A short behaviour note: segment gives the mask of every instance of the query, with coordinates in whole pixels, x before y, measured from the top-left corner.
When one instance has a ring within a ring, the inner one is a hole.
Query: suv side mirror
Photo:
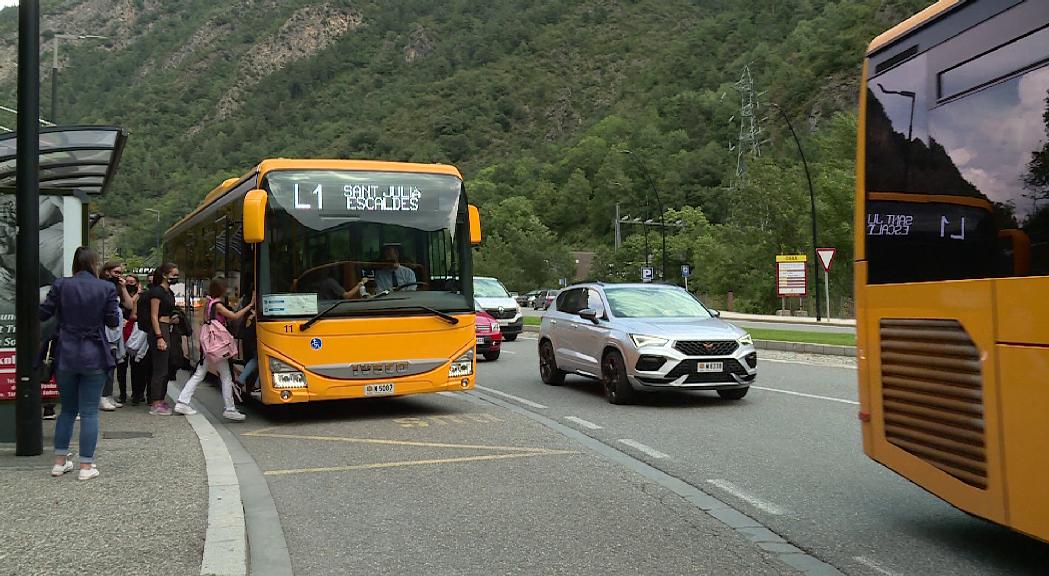
[[[709,311],[712,315],[712,316],[716,318],[720,318],[721,314],[722,313],[718,310],[710,309]]]
[[[579,311],[578,315],[583,318],[589,320],[595,324],[598,324],[599,311],[592,308],[586,308]]]

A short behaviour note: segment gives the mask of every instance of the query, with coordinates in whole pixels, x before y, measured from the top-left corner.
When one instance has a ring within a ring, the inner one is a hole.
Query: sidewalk
[[[147,406],[126,406],[114,412],[103,412],[96,460],[101,476],[86,482],[78,482],[75,471],[56,479],[49,476],[53,455],[54,421],[44,421],[44,453],[37,457],[15,457],[13,444],[0,444],[0,543],[0,575],[75,574],[190,575],[200,573],[208,513],[208,480],[200,442],[186,418],[177,416],[165,417],[149,416]],[[79,427],[75,428],[71,450],[76,457]]]

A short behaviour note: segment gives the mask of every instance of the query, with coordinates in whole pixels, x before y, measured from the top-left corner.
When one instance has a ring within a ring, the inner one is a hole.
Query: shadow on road
[[[670,390],[658,392],[638,392],[635,396],[634,405],[639,406],[682,409],[702,407],[718,408],[722,407],[735,409],[747,403],[747,399],[734,401],[720,398],[715,391],[693,391]],[[602,385],[599,381],[580,377],[568,376],[561,388],[572,390],[586,396],[602,402],[606,402]]]
[[[462,413],[462,405],[446,406],[434,401],[432,396],[428,395],[420,398],[407,397],[341,400],[334,400],[311,403],[265,406],[253,401],[243,408],[261,421],[274,424],[306,422],[313,424],[352,421],[390,420],[396,418],[451,415]]]
[[[901,520],[900,524],[904,524],[919,537],[933,540],[948,549],[969,550],[983,557],[986,564],[1001,567],[1004,574],[1016,571],[1033,575],[1045,575],[1049,565],[1049,544],[1034,539],[987,521],[973,522],[974,517],[957,516],[946,522],[943,516],[938,516],[934,519],[926,517],[913,519]]]

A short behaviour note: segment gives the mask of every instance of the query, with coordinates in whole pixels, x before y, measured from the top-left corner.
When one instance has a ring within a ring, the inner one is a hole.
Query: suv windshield
[[[606,287],[605,292],[612,314],[620,318],[656,318],[660,317],[679,318],[711,318],[711,314],[696,298],[684,290],[666,287]]]
[[[261,309],[264,316],[310,316],[341,299],[353,300],[333,311],[332,315],[354,315],[362,312],[424,306],[443,311],[468,311],[473,308],[462,281],[463,239],[460,229],[465,219],[460,201],[462,181],[454,176],[437,174],[360,171],[311,170],[270,172],[264,183],[269,192],[266,241],[261,245],[260,272]],[[370,298],[386,291],[393,292],[380,299]]]
[[[509,294],[500,282],[492,278],[474,278],[474,296],[485,298],[508,298]]]

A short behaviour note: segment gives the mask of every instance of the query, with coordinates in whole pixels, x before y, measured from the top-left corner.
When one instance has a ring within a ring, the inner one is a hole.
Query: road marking
[[[421,417],[414,417],[396,418],[391,421],[403,428],[423,428],[431,426],[431,423],[441,426],[453,424],[486,423],[495,423],[502,422],[502,420],[490,414],[484,413],[466,413],[457,415],[433,415]]]
[[[555,451],[551,449],[532,447],[518,447],[483,445],[459,444],[368,438],[358,438],[327,436],[319,436],[267,433],[260,434],[256,433],[246,433],[242,436],[305,440],[328,441],[349,443],[420,447],[447,448],[503,451],[520,452],[536,452]]]
[[[438,395],[446,397],[459,398],[461,398],[458,393],[449,392],[445,391],[435,393]]]
[[[502,350],[501,353],[515,355],[517,354],[517,352],[506,350]]]
[[[707,483],[719,488],[737,498],[744,501],[761,510],[767,513],[778,516],[784,514],[785,510],[779,506],[752,495],[730,482],[723,479],[708,479]]]
[[[631,439],[619,439],[618,441],[623,444],[630,446],[654,458],[661,459],[669,458],[669,455],[665,454],[646,445]]]
[[[762,357],[759,359],[763,362],[766,362],[801,365],[825,368],[841,368],[845,369],[856,370],[856,366],[843,365],[823,364],[814,362],[810,362],[776,359]]]
[[[860,563],[885,576],[898,576],[898,573],[888,570],[878,563],[870,559],[863,556],[857,556],[852,559]]]
[[[547,406],[516,396],[480,385],[475,385],[475,388],[481,390],[508,398],[525,405],[540,409],[546,409]]]
[[[584,427],[589,429],[596,430],[602,429],[601,426],[586,420],[573,416],[566,416],[565,419],[576,423]]]
[[[845,399],[824,396],[797,392],[771,388],[756,386],[751,386],[751,388],[762,390],[809,398],[818,399],[854,405],[859,405],[859,402]]]
[[[520,337],[517,339],[522,340],[533,341],[537,341],[538,339],[539,338],[527,337]]]
[[[428,465],[485,461],[552,455],[572,454],[577,452],[561,450],[543,450],[524,453],[490,455],[466,457],[404,461],[344,466],[271,470],[263,473],[268,476],[313,473],[336,472],[352,471]]]

